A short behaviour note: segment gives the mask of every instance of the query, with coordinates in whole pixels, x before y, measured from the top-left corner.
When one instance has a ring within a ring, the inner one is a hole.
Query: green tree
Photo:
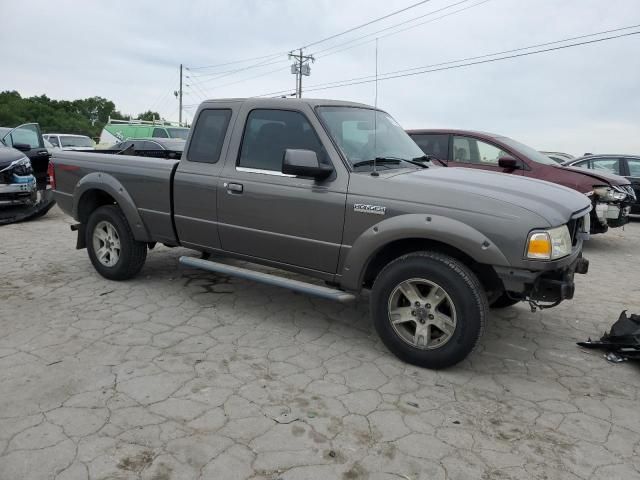
[[[138,121],[139,120],[144,120],[148,121],[159,120],[161,119],[160,115],[158,112],[154,112],[150,110],[147,111],[142,113],[137,116]]]
[[[35,122],[39,123],[44,133],[64,133],[88,135],[93,138],[98,138],[109,118],[125,119],[130,117],[117,110],[113,101],[98,96],[70,101],[64,100],[54,100],[44,95],[23,98],[17,91],[2,91],[0,95],[0,126],[14,127],[20,124]],[[156,119],[160,118],[160,114],[149,110],[139,115],[140,119],[151,120],[154,115]]]

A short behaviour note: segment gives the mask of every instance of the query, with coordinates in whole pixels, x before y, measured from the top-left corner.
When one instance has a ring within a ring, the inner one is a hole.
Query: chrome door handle
[[[234,183],[226,183],[226,181],[224,185],[227,189],[228,194],[229,193],[238,194],[243,192],[243,186],[242,184]]]

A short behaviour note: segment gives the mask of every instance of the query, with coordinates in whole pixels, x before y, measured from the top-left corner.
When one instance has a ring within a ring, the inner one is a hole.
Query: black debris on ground
[[[579,346],[592,349],[600,349],[606,351],[605,358],[614,363],[619,363],[626,360],[640,360],[640,315],[636,314],[627,315],[627,310],[621,312],[617,321],[613,324],[609,333],[605,333],[599,341],[593,341],[589,338],[587,342],[577,342]]]

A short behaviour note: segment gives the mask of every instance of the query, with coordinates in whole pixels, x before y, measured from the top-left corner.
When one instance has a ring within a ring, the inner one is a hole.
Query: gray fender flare
[[[147,242],[152,241],[149,232],[140,215],[132,198],[120,182],[114,176],[100,172],[92,172],[84,177],[76,184],[73,194],[73,199],[72,216],[78,220],[79,204],[84,193],[91,190],[99,190],[108,194],[113,197],[125,216],[132,230],[135,240]]]
[[[420,239],[438,241],[456,248],[480,263],[492,265],[509,266],[509,262],[497,246],[483,234],[472,227],[457,220],[442,216],[421,214],[405,214],[386,219],[370,227],[359,236],[349,250],[343,265],[341,283],[346,290],[360,290],[365,272],[370,262],[378,251],[393,241],[408,239]]]

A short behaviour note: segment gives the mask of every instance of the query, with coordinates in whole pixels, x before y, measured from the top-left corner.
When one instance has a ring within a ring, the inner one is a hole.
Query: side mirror
[[[506,170],[513,170],[521,168],[521,166],[520,162],[516,159],[512,157],[508,156],[505,156],[498,159],[498,166]]]
[[[13,146],[13,148],[23,152],[27,152],[31,150],[31,149],[30,145],[22,143],[14,143]]]
[[[334,171],[331,166],[322,164],[318,160],[316,152],[310,150],[294,149],[286,149],[283,159],[282,168],[282,173],[292,175],[304,177],[311,177],[317,179],[323,179],[328,177]]]

